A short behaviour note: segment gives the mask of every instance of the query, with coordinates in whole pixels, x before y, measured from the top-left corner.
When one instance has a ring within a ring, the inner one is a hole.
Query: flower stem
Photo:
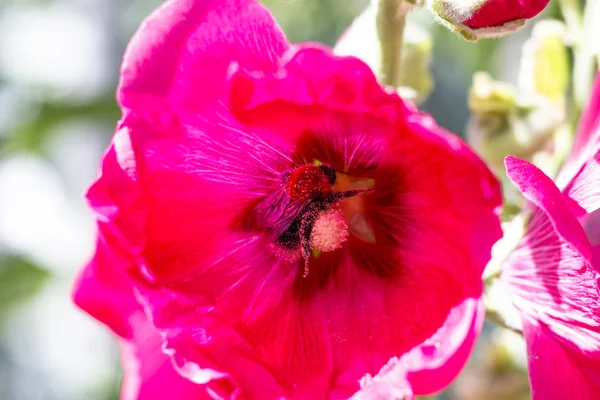
[[[490,322],[502,328],[504,328],[522,336],[523,334],[522,330],[507,323],[501,315],[495,311],[487,309],[486,314],[486,319]]]
[[[403,4],[405,0],[378,0],[377,23],[377,30],[381,48],[381,68],[380,75],[383,83],[395,87],[400,86],[401,80],[401,70],[402,48],[405,24],[406,24],[406,13],[408,4]]]

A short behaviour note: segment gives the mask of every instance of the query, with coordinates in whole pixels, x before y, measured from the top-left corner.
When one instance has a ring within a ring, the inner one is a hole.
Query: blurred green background
[[[70,304],[71,283],[77,270],[91,254],[93,246],[93,222],[81,195],[94,176],[102,153],[109,141],[119,114],[114,98],[121,56],[129,39],[143,18],[159,4],[161,0],[0,0],[0,400],[48,400],[117,399],[121,373],[116,345],[108,331]],[[427,12],[420,11],[411,17],[420,22],[434,37],[433,68],[437,88],[423,106],[443,126],[462,136],[468,118],[467,93],[473,72],[480,70],[489,71],[497,78],[515,82],[522,44],[529,34],[530,26],[504,40],[485,40],[474,44],[468,43],[434,23]],[[477,353],[459,380],[438,398],[471,400],[515,399],[528,398],[522,345],[519,339],[486,327],[486,334],[479,343]],[[317,41],[332,45],[349,24],[367,6],[367,0],[265,0],[292,41]],[[557,6],[552,5],[544,14],[558,16]]]

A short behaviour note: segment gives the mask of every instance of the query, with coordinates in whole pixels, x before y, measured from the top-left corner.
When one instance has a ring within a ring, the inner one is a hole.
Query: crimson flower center
[[[260,229],[276,233],[275,242],[279,247],[300,255],[304,260],[304,275],[308,274],[310,257],[319,257],[321,252],[333,251],[342,247],[352,229],[347,223],[347,216],[344,210],[344,202],[351,200],[370,189],[354,189],[348,184],[348,175],[334,169],[329,165],[316,161],[311,164],[301,165],[285,173],[281,187],[278,191],[281,195],[275,193],[267,198],[257,207]]]
[[[319,166],[311,164],[305,164],[293,170],[289,175],[285,184],[285,190],[292,201],[303,200],[320,197],[326,199],[332,191],[332,185],[335,179],[335,171],[326,166]],[[327,171],[330,176],[325,175]]]

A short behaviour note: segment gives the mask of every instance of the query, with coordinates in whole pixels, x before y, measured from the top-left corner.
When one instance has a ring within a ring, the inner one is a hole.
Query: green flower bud
[[[482,72],[474,74],[472,86],[469,93],[469,106],[472,112],[477,115],[484,115],[500,113],[501,114],[507,113],[513,110],[517,107],[516,92],[510,85],[500,82],[493,81],[489,75]]]
[[[542,96],[526,96],[507,84],[493,81],[487,74],[478,73],[474,77],[469,99],[469,104],[473,115],[467,127],[467,139],[474,148],[490,165],[500,176],[504,170],[503,160],[508,155],[513,155],[531,161],[536,153],[542,150],[565,120],[565,107]]]

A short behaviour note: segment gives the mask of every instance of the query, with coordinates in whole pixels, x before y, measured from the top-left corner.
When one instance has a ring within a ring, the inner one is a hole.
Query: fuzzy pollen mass
[[[310,244],[312,248],[324,252],[332,251],[338,249],[347,239],[349,234],[347,225],[343,213],[338,208],[331,208],[331,209],[321,212],[317,217],[313,225],[310,238]]]

